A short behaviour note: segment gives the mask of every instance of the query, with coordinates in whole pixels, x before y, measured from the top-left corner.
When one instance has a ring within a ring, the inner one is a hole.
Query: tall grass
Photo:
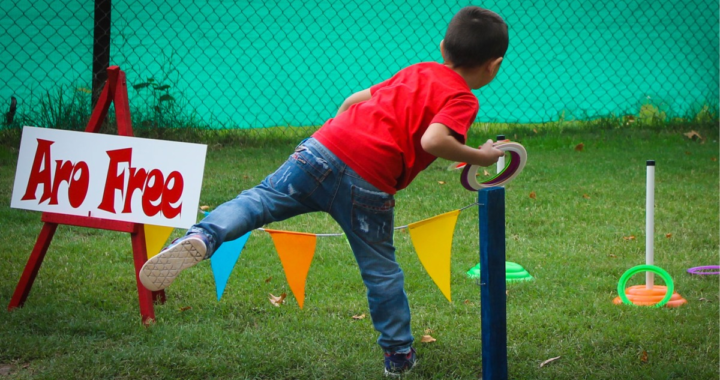
[[[200,115],[191,107],[182,91],[175,87],[178,82],[178,71],[172,67],[172,57],[166,57],[161,79],[150,77],[139,83],[128,83],[132,124],[134,135],[140,137],[185,141],[200,141],[216,145],[263,145],[281,143],[292,143],[310,135],[318,126],[275,126],[263,128],[248,128],[244,125],[236,125]],[[20,101],[17,114],[11,124],[7,124],[3,118],[0,128],[0,141],[13,145],[19,141],[21,128],[25,125],[68,130],[85,130],[91,113],[91,92],[86,85],[74,84],[56,88],[53,92],[47,91],[32,94],[27,102]],[[683,128],[716,129],[720,116],[717,101],[713,100],[689,109],[685,115],[670,115],[663,109],[667,106],[646,101],[638,105],[637,114],[609,115],[595,119],[566,119],[564,112],[554,121],[530,125],[534,132],[543,131],[562,133],[565,129],[575,130],[579,129],[604,130],[627,129],[678,130]],[[488,133],[496,129],[512,137],[516,128],[526,130],[529,125],[508,123],[477,123],[474,129],[481,133]],[[117,132],[113,106],[101,130],[104,134]]]

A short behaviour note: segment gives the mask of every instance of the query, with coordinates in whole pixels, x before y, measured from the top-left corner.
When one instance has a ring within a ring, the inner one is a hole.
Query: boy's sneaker
[[[161,290],[169,286],[182,270],[194,266],[205,258],[208,243],[206,237],[201,234],[191,234],[174,240],[171,245],[165,248],[158,254],[149,259],[143,266],[139,273],[139,278],[141,282],[148,290],[155,291]]]
[[[410,352],[406,353],[385,353],[385,375],[387,376],[398,377],[410,371],[417,363],[417,356],[414,348],[411,348]]]

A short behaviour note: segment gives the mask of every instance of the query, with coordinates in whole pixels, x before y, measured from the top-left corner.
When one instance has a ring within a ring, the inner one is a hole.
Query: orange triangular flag
[[[266,232],[270,233],[284,269],[288,283],[301,309],[303,308],[304,300],[306,279],[315,250],[317,236],[312,234],[265,229]]]
[[[174,229],[170,227],[151,225],[145,224],[144,227],[146,247],[147,259],[151,258],[159,253],[162,249],[164,247],[165,243],[173,231]]]
[[[456,210],[421,221],[413,223],[408,225],[410,235],[417,254],[422,264],[430,276],[448,300],[451,301],[450,280],[451,246],[456,223],[460,210]]]

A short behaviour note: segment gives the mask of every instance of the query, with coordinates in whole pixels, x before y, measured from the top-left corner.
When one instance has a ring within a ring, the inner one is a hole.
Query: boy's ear
[[[441,40],[439,46],[442,58],[443,58],[443,61],[447,62],[446,56],[445,53],[444,44],[444,40],[445,39]]]
[[[503,57],[496,57],[498,58],[491,59],[488,61],[487,70],[491,73],[497,73],[501,64],[503,60]]]

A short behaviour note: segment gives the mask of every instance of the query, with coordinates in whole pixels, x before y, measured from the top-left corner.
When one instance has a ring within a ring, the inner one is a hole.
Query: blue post
[[[491,187],[478,191],[479,215],[480,254],[481,275],[480,279],[481,291],[482,364],[482,380],[507,380],[508,376],[507,365],[507,339],[506,306],[505,233],[505,190],[501,187]]]

